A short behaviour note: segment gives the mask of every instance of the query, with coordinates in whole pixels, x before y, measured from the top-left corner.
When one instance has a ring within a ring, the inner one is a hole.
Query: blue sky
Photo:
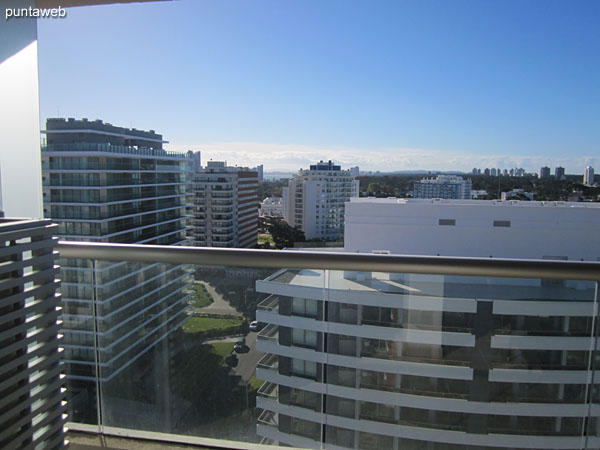
[[[99,118],[117,125],[158,130],[170,141],[170,148],[202,150],[205,158],[226,159],[231,164],[265,164],[265,170],[295,170],[315,159],[328,158],[369,170],[470,170],[473,166],[522,167],[534,171],[542,165],[564,165],[569,173],[581,173],[586,164],[600,166],[600,1],[328,1],[182,0],[172,2],[72,8],[64,20],[38,20],[42,120],[53,116]]]

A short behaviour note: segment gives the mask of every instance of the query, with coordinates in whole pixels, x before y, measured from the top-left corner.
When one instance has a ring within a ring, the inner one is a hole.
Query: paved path
[[[224,299],[222,295],[217,292],[216,291],[213,286],[206,282],[196,281],[197,284],[202,284],[206,288],[208,293],[212,296],[214,302],[205,307],[199,308],[194,308],[195,312],[200,312],[218,314],[228,314],[239,315],[240,313],[234,308]]]
[[[251,379],[255,372],[257,364],[260,359],[263,355],[263,353],[256,350],[256,332],[249,332],[245,340],[250,349],[249,353],[241,354],[237,354],[239,361],[238,366],[234,369],[236,374],[242,377],[243,381],[247,382]]]

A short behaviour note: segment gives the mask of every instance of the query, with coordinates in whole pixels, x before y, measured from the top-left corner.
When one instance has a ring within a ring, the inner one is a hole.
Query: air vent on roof
[[[500,220],[496,220],[493,222],[493,226],[496,227],[509,227],[511,226],[511,222],[510,221]]]
[[[442,226],[455,226],[456,224],[456,220],[454,219],[439,219],[439,225]]]

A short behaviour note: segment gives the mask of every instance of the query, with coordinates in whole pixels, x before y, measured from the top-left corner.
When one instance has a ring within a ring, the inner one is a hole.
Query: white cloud
[[[296,171],[320,160],[332,160],[345,168],[358,165],[363,170],[381,171],[418,170],[459,171],[470,172],[474,167],[483,168],[489,167],[506,168],[522,167],[529,171],[538,171],[541,166],[563,166],[569,174],[582,174],[588,164],[600,169],[600,158],[580,156],[566,157],[554,157],[476,154],[464,152],[392,147],[375,149],[369,149],[349,147],[323,147],[287,144],[266,144],[250,142],[216,142],[218,143],[172,144],[167,146],[167,150],[184,151],[201,151],[203,163],[209,160],[226,160],[228,165],[253,166],[264,164],[265,171]]]

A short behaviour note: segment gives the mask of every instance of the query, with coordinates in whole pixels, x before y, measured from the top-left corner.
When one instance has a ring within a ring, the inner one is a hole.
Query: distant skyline
[[[600,29],[600,1],[563,2],[395,1],[218,1],[182,1],[72,8],[64,20],[38,20],[41,114],[42,127],[47,117],[99,118],[117,125],[158,130],[170,142],[166,149],[203,151],[203,160],[224,159],[233,165],[265,165],[265,171],[295,171],[320,158],[371,171],[418,170],[470,171],[474,167],[520,167],[537,172],[541,166],[564,166],[568,174],[582,174],[587,165],[600,167]]]

